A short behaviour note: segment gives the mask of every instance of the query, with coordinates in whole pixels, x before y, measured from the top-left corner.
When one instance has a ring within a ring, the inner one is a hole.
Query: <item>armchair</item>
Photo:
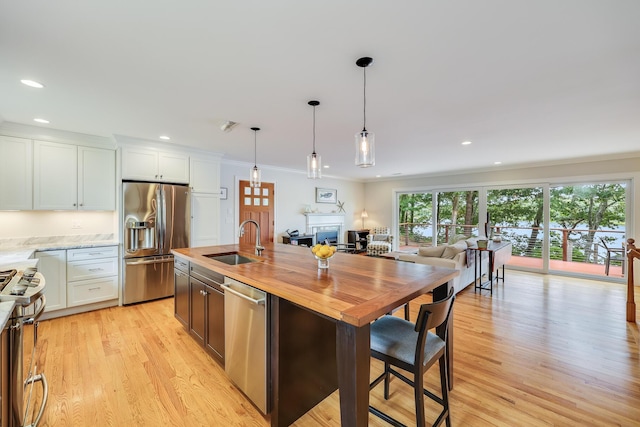
[[[393,237],[390,233],[390,228],[386,227],[374,227],[371,231],[367,236],[367,256],[377,256],[381,254],[391,252],[392,250],[392,243]]]

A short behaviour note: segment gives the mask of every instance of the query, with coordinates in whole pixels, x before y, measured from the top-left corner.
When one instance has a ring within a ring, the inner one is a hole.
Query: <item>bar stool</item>
[[[446,299],[428,304],[422,304],[415,324],[395,316],[387,315],[375,321],[371,326],[371,355],[384,363],[384,372],[370,384],[370,390],[384,380],[384,399],[389,400],[389,382],[391,373],[414,389],[416,412],[416,424],[421,427],[426,425],[424,402],[425,395],[440,404],[443,408],[433,425],[438,426],[444,421],[450,427],[447,375],[447,349],[446,345],[447,328],[455,297],[453,287]],[[423,388],[423,374],[437,361],[439,365],[441,388],[441,398]],[[405,426],[398,421],[370,405],[368,411],[395,426]],[[413,381],[395,370],[392,366],[411,372],[413,376]],[[429,332],[431,328],[436,328],[436,333]]]

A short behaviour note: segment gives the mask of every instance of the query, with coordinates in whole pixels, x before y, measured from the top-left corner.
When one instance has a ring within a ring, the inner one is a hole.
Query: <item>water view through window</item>
[[[535,271],[547,271],[620,278],[624,277],[624,244],[626,240],[627,190],[629,183],[625,181],[615,182],[583,183],[565,185],[535,186],[515,188],[484,188],[477,190],[453,191],[429,191],[398,194],[398,220],[399,250],[414,250],[419,246],[447,243],[455,235],[477,236],[485,223],[478,218],[486,212],[490,218],[494,234],[512,243],[513,253],[509,266]],[[546,190],[548,194],[548,207],[544,203]],[[480,205],[481,199],[486,201],[484,206]],[[545,224],[545,218],[549,218],[549,225]]]

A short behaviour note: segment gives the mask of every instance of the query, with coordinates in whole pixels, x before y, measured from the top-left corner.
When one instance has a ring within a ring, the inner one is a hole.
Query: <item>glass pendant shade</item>
[[[321,167],[322,169],[321,160],[321,156],[314,152],[307,156],[307,173],[308,171],[307,177],[310,179],[321,179]]]
[[[260,187],[261,185],[261,170],[256,166],[254,166],[250,171],[250,187]]]
[[[261,172],[259,168],[258,170],[257,163],[257,132],[261,128],[253,127],[250,129],[254,131],[254,167],[250,171],[250,187],[261,187]]]
[[[315,117],[316,107],[321,104],[319,101],[313,100],[308,102],[308,106],[309,105],[313,107],[313,149],[312,154],[307,156],[307,177],[310,179],[321,179],[321,156],[316,153],[315,146],[315,141],[316,137],[315,133]]]
[[[363,130],[355,135],[355,145],[356,151],[355,162],[356,166],[365,168],[375,166],[375,143],[374,134],[366,130],[366,68],[373,63],[373,59],[370,57],[363,57],[356,60],[356,65],[363,69]]]
[[[371,132],[366,131],[366,129],[364,129],[355,135],[355,145],[356,151],[355,164],[360,167],[370,167],[375,165],[375,135]]]

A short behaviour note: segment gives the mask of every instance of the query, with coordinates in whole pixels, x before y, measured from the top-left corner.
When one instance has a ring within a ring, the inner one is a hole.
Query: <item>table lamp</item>
[[[363,209],[361,214],[362,222],[362,229],[364,229],[364,222],[365,218],[368,218],[368,214],[365,209]]]

